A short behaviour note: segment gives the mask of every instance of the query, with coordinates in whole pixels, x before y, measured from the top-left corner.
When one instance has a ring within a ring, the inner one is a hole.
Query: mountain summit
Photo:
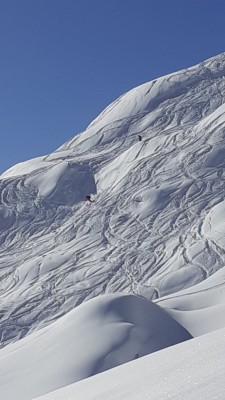
[[[110,105],[87,127],[86,131],[74,137],[51,154],[16,165],[0,175],[0,245],[1,263],[0,274],[1,318],[0,329],[2,346],[23,337],[37,329],[46,326],[85,301],[101,294],[119,292],[132,293],[150,300],[156,300],[199,283],[223,267],[225,255],[225,225],[222,217],[225,211],[225,52],[196,66],[159,78],[135,88],[122,96]],[[91,202],[86,200],[86,196],[90,196]]]

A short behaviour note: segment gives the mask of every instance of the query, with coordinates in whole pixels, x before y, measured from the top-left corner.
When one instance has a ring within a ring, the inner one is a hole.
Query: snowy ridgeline
[[[111,105],[82,133],[69,141],[52,154],[19,164],[11,168],[0,176],[0,324],[1,346],[9,345],[0,351],[0,395],[7,400],[28,400],[155,351],[203,334],[225,327],[225,239],[225,226],[224,222],[225,200],[225,53],[198,65],[158,79],[140,86],[123,95]],[[137,360],[134,365],[143,365],[161,356],[153,355],[147,361]],[[167,399],[174,389],[168,385],[163,398]],[[175,348],[181,348],[198,342],[192,340]],[[177,393],[172,398],[191,399],[195,397],[181,397]],[[85,201],[87,195],[91,195],[93,203]],[[142,392],[142,398],[149,398],[149,390],[145,396]],[[221,344],[224,336],[217,334]],[[126,294],[109,295],[118,291]],[[170,368],[168,359],[165,368]]]

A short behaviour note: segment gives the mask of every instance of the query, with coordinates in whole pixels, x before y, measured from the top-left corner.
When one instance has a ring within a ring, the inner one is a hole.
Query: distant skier
[[[91,203],[94,201],[92,200],[90,195],[86,195],[86,201],[90,202]]]
[[[140,135],[138,135],[138,140],[141,141],[142,141],[142,136]]]

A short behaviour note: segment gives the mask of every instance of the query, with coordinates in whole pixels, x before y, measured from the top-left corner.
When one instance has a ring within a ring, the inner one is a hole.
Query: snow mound
[[[0,178],[3,179],[11,178],[23,175],[28,174],[38,169],[45,167],[49,165],[48,162],[46,162],[44,157],[42,156],[16,164],[0,175]]]
[[[224,383],[225,367],[224,359],[225,345],[225,328],[218,331],[163,350],[145,357],[134,362],[123,365],[99,375],[47,394],[34,400],[106,400],[144,400],[152,399],[157,400],[184,400],[207,400],[218,399],[223,400],[225,397],[225,387]]]
[[[164,308],[167,313],[171,316],[190,332],[194,337],[205,334],[218,329],[225,328],[225,267],[223,267],[213,275],[206,280],[188,289],[180,291],[175,294],[156,300],[156,304],[157,304]]]
[[[75,204],[84,200],[86,195],[92,193],[96,193],[95,179],[89,166],[75,163],[63,161],[43,170],[37,172],[37,173],[30,176],[26,179],[26,183],[37,190],[39,195],[43,197],[47,197],[58,204],[70,205]]]
[[[0,351],[0,385],[2,398],[9,400],[26,400],[70,384],[113,367],[191,338],[190,334],[168,315],[160,307],[153,303],[135,296],[118,294],[119,295],[104,295],[84,303],[51,325],[17,342],[6,347]]]

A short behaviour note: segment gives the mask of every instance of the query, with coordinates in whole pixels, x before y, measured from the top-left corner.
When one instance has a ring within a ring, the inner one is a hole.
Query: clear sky
[[[192,65],[225,51],[225,0],[0,0],[0,173],[18,162],[51,152],[77,133],[81,132],[103,109],[120,95],[138,85],[163,75]]]

